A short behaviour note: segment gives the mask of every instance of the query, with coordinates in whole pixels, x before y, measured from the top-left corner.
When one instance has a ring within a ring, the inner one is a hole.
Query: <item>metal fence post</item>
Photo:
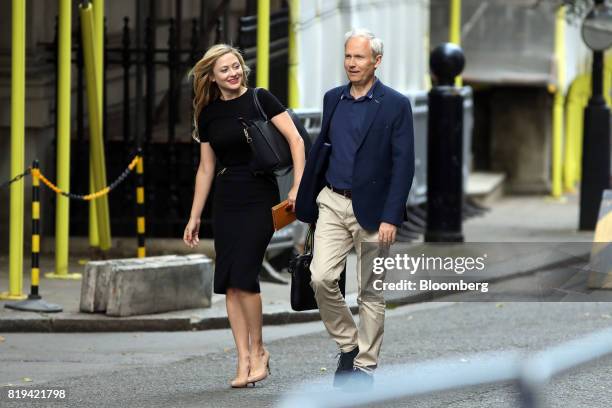
[[[184,76],[183,73],[182,46],[183,30],[182,32],[183,19],[182,12],[183,4],[182,0],[175,0],[175,28],[176,26],[175,35],[175,47],[177,59],[176,64],[175,78],[177,78],[178,85],[174,95],[177,101],[181,101],[182,89],[182,84]],[[174,113],[175,123],[180,122],[181,113],[181,109],[176,109]]]
[[[124,17],[124,25],[122,35],[122,56],[123,78],[123,140],[126,145],[134,139],[130,137],[131,122],[130,113],[130,71],[131,65],[130,44],[129,17]]]
[[[190,55],[190,65],[192,68],[199,59],[198,50],[200,42],[200,32],[198,29],[198,23],[196,19],[193,19],[192,24],[190,46],[191,44]],[[196,170],[199,164],[200,156],[200,147],[199,143],[192,143],[191,155],[191,159],[193,164],[193,169]],[[191,91],[190,93],[192,101],[195,96],[193,89],[193,86],[190,87]],[[194,110],[192,104],[191,107],[190,114],[190,118],[192,118],[194,114]],[[191,131],[195,130],[194,129],[195,125],[192,123]],[[194,84],[191,81],[190,85]]]
[[[108,43],[107,38],[107,19],[108,18],[104,17],[103,22],[103,38],[102,45],[103,49],[102,76],[102,85],[100,89],[102,97],[102,117],[103,139],[105,142],[108,141],[108,106],[107,89],[108,91],[107,82],[108,84],[107,75],[109,63],[108,60],[106,44]]]
[[[177,108],[179,104],[177,100],[177,91],[178,85],[176,79],[179,64],[177,62],[180,57],[176,47],[177,40],[176,19],[170,19],[168,39],[168,64],[169,82],[168,105],[168,158],[169,190],[170,196],[168,201],[169,211],[173,218],[178,217],[179,200],[178,195],[177,159],[176,132],[176,117]]]
[[[155,99],[155,78],[155,26],[153,21],[153,17],[149,16],[146,21],[145,35],[146,51],[145,57],[146,77],[146,81],[145,122],[145,145],[151,142],[153,130],[153,114]]]

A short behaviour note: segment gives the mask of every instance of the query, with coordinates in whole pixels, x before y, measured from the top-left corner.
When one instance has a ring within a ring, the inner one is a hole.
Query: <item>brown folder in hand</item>
[[[281,229],[296,220],[296,214],[292,211],[290,206],[288,200],[284,200],[272,208],[272,216],[273,220],[274,230],[277,231]]]

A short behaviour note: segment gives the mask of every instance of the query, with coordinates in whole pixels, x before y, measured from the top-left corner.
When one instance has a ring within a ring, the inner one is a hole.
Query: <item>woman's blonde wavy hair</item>
[[[217,60],[221,57],[229,53],[235,54],[242,68],[243,74],[241,84],[243,86],[248,86],[248,76],[250,72],[250,68],[245,63],[243,58],[238,49],[226,44],[217,44],[210,47],[204,55],[194,66],[189,73],[189,77],[193,77],[194,99],[193,101],[194,115],[193,119],[194,127],[192,134],[193,139],[199,142],[198,119],[203,108],[220,96],[220,91],[217,84],[212,81],[213,77],[213,68]]]

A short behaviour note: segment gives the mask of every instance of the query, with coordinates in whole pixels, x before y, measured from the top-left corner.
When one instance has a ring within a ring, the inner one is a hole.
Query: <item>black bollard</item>
[[[599,211],[603,193],[612,186],[612,181],[610,168],[611,164],[610,113],[604,97],[604,53],[612,47],[612,37],[610,28],[612,24],[612,7],[604,0],[595,0],[593,6],[582,22],[581,32],[583,41],[593,52],[591,79],[592,93],[584,112],[584,118],[582,158],[582,178],[580,188],[579,230],[595,230],[598,221]]]
[[[461,93],[461,89],[454,86],[455,77],[460,74],[466,63],[461,48],[451,43],[445,43],[432,50],[430,57],[430,67],[434,85],[428,95],[427,187],[427,224],[425,236],[425,242],[463,242],[462,223],[463,188],[463,105],[464,99]]]
[[[594,51],[592,67],[592,94],[584,111],[584,122],[582,158],[582,176],[580,193],[579,230],[594,231],[597,224],[602,195],[611,186],[610,169],[611,165],[610,150],[610,113],[603,95],[604,56],[602,51]]]

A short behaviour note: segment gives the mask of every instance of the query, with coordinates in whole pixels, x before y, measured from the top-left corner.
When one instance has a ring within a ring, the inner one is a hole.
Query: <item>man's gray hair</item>
[[[360,37],[368,39],[371,47],[374,60],[378,55],[383,56],[383,44],[382,40],[374,35],[370,30],[363,28],[355,28],[345,34],[345,46],[349,39],[356,37]]]

